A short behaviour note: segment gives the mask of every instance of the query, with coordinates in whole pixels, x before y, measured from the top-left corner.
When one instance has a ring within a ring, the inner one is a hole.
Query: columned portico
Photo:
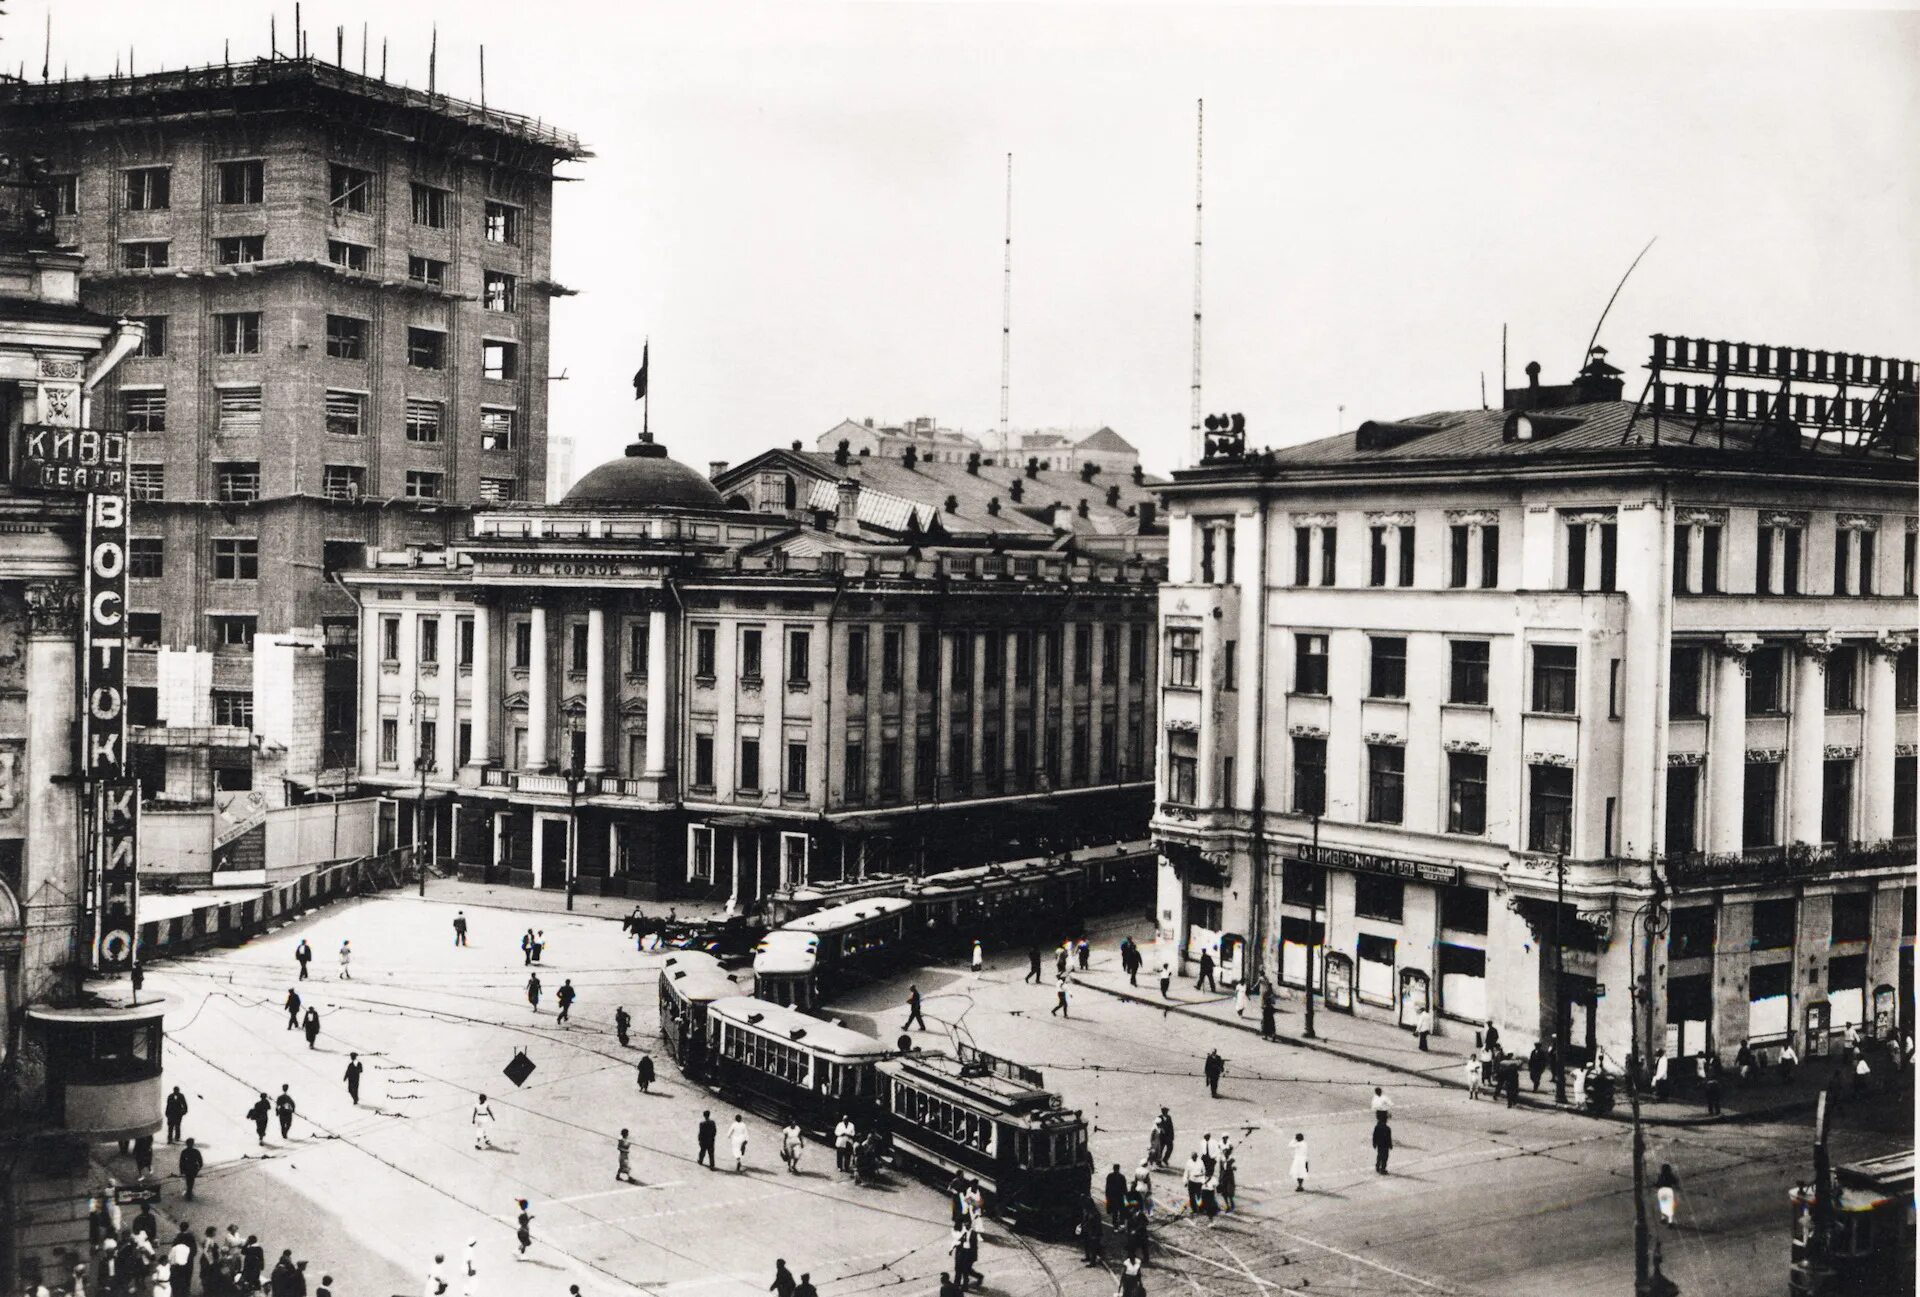
[[[1792,712],[1788,748],[1790,792],[1787,841],[1814,844],[1822,841],[1822,801],[1825,754],[1825,669],[1828,656],[1838,645],[1837,638],[1829,634],[1809,636],[1795,647]]]
[[[584,768],[588,774],[603,773],[606,767],[606,750],[604,720],[608,702],[605,675],[605,616],[603,608],[596,602],[589,607],[587,638],[586,750]]]
[[[1708,769],[1709,794],[1705,850],[1712,855],[1735,855],[1744,849],[1743,830],[1746,748],[1746,696],[1748,656],[1758,644],[1756,636],[1727,636],[1715,660],[1714,693],[1710,721]]]
[[[535,601],[530,611],[530,639],[527,717],[528,727],[526,751],[526,768],[532,771],[544,771],[548,765],[548,693],[551,683],[549,678],[546,607]]]

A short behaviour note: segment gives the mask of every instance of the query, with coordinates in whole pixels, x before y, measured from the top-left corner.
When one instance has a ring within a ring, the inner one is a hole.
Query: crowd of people
[[[84,1259],[67,1254],[71,1267],[50,1287],[44,1280],[27,1286],[28,1297],[192,1297],[196,1278],[203,1297],[333,1297],[331,1275],[321,1275],[316,1284],[308,1276],[308,1260],[296,1260],[291,1249],[282,1249],[270,1265],[267,1249],[256,1234],[243,1235],[235,1223],[223,1231],[212,1225],[196,1236],[194,1223],[183,1220],[170,1236],[148,1203],[129,1219],[125,1217],[110,1184],[89,1202],[89,1253]]]

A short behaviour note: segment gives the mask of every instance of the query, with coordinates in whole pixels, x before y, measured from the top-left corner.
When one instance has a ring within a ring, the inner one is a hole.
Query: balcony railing
[[[1665,861],[1670,882],[1676,888],[1795,879],[1887,869],[1911,870],[1915,856],[1915,838],[1906,837],[1871,843],[1844,842],[1820,845],[1797,843],[1782,847],[1757,848],[1737,853],[1714,854],[1692,853],[1670,857]]]

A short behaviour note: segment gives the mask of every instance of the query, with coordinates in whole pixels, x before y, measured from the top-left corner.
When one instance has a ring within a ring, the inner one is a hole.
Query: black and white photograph
[[[1914,1297],[1916,767],[1920,762],[1920,5],[1119,3],[1114,0],[0,0],[0,1290],[38,1297]]]

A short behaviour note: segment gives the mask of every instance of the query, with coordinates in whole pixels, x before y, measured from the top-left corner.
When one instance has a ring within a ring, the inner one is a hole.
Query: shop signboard
[[[127,487],[126,437],[122,432],[60,426],[28,425],[22,429],[21,453],[16,465],[15,484],[29,489],[72,494],[125,494]]]
[[[1294,859],[1320,866],[1375,874],[1405,880],[1423,882],[1439,886],[1459,886],[1463,879],[1463,870],[1457,865],[1442,864],[1300,843],[1293,846]]]
[[[92,867],[94,968],[107,973],[133,967],[138,902],[137,855],[139,796],[137,785],[129,776],[126,717],[126,613],[129,512],[123,479],[117,493],[102,490],[87,497],[83,605],[81,622],[82,684],[79,769],[91,796],[89,857]]]

